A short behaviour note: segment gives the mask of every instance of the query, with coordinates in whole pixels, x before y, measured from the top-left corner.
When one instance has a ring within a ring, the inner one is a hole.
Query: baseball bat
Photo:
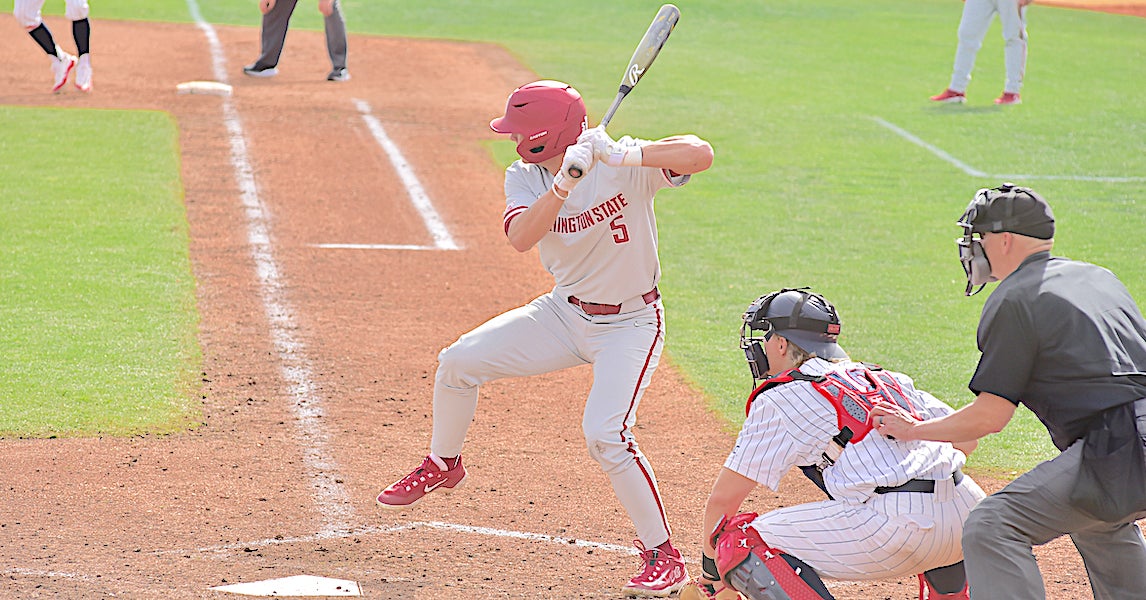
[[[674,4],[663,4],[659,10],[635,50],[623,73],[617,94],[598,126],[605,129],[624,99],[643,77],[659,54],[680,17],[680,10]],[[576,179],[583,175],[584,167],[572,164],[567,171],[569,177]]]

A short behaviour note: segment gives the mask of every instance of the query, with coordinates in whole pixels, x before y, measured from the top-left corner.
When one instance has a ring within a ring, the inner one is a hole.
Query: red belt
[[[620,313],[622,306],[619,304],[602,304],[583,301],[574,296],[568,296],[568,302],[580,308],[584,312],[589,315],[611,315]],[[641,296],[646,305],[650,304],[655,301],[660,297],[658,289],[656,287]]]

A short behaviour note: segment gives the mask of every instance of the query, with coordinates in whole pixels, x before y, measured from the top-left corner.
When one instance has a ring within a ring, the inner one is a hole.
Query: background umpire
[[[1095,599],[1141,600],[1146,592],[1146,544],[1134,519],[1146,516],[1142,438],[1146,425],[1146,322],[1130,293],[1112,272],[1098,266],[1051,256],[1055,219],[1046,201],[1030,189],[1008,185],[979,191],[959,223],[965,230],[958,246],[968,281],[967,292],[990,281],[1001,281],[984,306],[976,338],[982,355],[968,388],[978,395],[972,403],[945,417],[919,422],[890,407],[877,408],[871,416],[885,415],[881,432],[899,439],[964,441],[1002,430],[1022,402],[1042,420],[1061,455],[1043,462],[976,506],[964,527],[963,544],[971,598],[1045,599],[1044,583],[1031,548],[1063,535],[1070,535],[1085,564]],[[1110,473],[1094,473],[1094,468],[1110,468]]]

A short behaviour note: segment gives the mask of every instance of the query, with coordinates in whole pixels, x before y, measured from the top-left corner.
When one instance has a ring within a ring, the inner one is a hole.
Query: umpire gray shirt
[[[1063,451],[1086,433],[1088,421],[1103,410],[1146,397],[1146,322],[1129,291],[1112,272],[1096,265],[1050,256],[1049,251],[1032,255],[999,284],[985,303],[977,334],[978,347],[982,354],[969,386],[973,393],[988,392],[1026,406],[1044,423],[1054,444]]]

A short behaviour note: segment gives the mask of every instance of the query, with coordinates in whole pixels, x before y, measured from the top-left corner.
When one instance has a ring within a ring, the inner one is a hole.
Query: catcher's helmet
[[[836,343],[842,326],[835,307],[819,294],[813,293],[806,288],[786,288],[756,299],[743,315],[743,323],[741,331],[741,345],[755,380],[767,378],[768,363],[766,354],[761,344],[775,334],[780,335],[806,352],[824,359],[848,359],[847,353]]]
[[[518,153],[526,163],[539,163],[562,153],[574,143],[587,126],[587,111],[581,95],[570,85],[558,81],[542,80],[518,87],[508,98],[505,115],[491,121],[490,126],[493,131],[506,134],[522,134],[523,138],[516,148]]]

